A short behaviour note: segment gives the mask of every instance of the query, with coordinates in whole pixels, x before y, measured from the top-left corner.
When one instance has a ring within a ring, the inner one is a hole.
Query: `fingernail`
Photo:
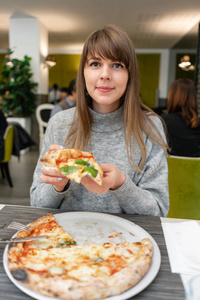
[[[59,178],[56,180],[61,181],[62,181],[62,178]]]
[[[64,149],[64,147],[63,146],[59,146],[59,149]]]

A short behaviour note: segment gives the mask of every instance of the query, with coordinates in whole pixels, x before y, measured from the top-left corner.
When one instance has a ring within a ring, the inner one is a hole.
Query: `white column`
[[[168,76],[169,72],[170,56],[170,50],[166,50],[168,49],[161,51],[160,59],[160,63],[159,78],[159,98],[167,98],[168,92]]]
[[[48,68],[44,68],[44,62],[46,57],[48,53],[48,32],[44,26],[37,18],[24,16],[15,16],[15,15],[10,18],[9,37],[9,48],[14,51],[12,55],[13,58],[23,59],[24,55],[31,57],[31,64],[33,75],[33,81],[38,82],[37,94],[48,94]]]

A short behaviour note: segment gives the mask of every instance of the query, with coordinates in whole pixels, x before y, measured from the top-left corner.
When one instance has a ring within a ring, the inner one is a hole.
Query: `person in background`
[[[170,150],[169,154],[177,156],[196,157],[200,157],[200,121],[198,117],[198,104],[196,90],[194,83],[189,79],[179,79],[174,81],[170,87],[168,96],[167,105],[167,114],[162,114],[161,116],[165,121],[168,133],[168,139]]]
[[[66,97],[60,101],[59,102],[53,109],[51,112],[51,117],[60,111],[74,107],[76,104],[76,79],[73,79],[70,83],[68,89],[67,87],[66,93]],[[62,91],[63,94],[65,91]]]
[[[167,155],[168,147],[162,122],[160,118],[151,110],[143,104],[139,95],[139,73],[137,59],[134,47],[128,35],[121,29],[114,25],[109,25],[89,35],[84,46],[79,67],[76,85],[76,107],[59,112],[49,120],[42,147],[40,158],[48,151],[65,148],[75,148],[87,151],[91,151],[104,172],[101,186],[88,176],[83,177],[80,184],[70,180],[56,170],[51,169],[45,170],[38,161],[34,174],[33,182],[30,190],[31,206],[66,209],[73,211],[94,211],[116,213],[138,214],[160,216],[167,216],[169,204]]]
[[[53,104],[57,104],[61,97],[61,93],[59,89],[58,90],[58,85],[56,84],[54,84],[51,91],[50,92],[48,96],[48,102]]]
[[[62,89],[61,87],[61,96],[60,101],[66,99],[66,98],[68,95],[68,88],[67,87],[63,87]]]
[[[4,114],[0,108],[0,161],[4,160],[4,134],[6,129],[8,125],[6,118],[5,118]]]

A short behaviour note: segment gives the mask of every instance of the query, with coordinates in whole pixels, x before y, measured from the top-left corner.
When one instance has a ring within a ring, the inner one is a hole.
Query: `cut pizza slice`
[[[57,150],[46,152],[40,160],[40,162],[44,168],[51,168],[56,169],[63,174],[68,178],[75,181],[75,182],[80,183],[82,177],[89,175],[94,181],[100,185],[102,185],[103,172],[98,164],[95,159],[92,152],[84,152],[77,149],[60,149],[62,150]]]
[[[29,233],[26,233],[22,231],[16,236],[18,237],[39,236],[46,236],[46,237],[38,240],[26,242],[24,242],[24,249],[25,247],[27,252],[33,249],[48,249],[56,247],[62,247],[60,248],[67,247],[68,247],[72,245],[76,245],[76,243],[73,239],[57,222],[53,214],[51,213],[47,213],[47,214],[43,216],[35,221],[27,225],[30,229]]]

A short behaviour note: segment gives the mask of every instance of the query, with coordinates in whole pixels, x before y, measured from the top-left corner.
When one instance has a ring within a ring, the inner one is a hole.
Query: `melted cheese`
[[[69,248],[63,248],[41,249],[43,250],[38,249],[30,251],[27,255],[21,258],[21,263],[27,267],[28,269],[36,271],[48,271],[52,275],[58,275],[66,273],[71,277],[81,280],[85,281],[94,276],[104,278],[105,276],[109,276],[119,271],[137,259],[137,245],[136,247],[132,244],[121,245],[109,244],[109,247],[105,248],[104,246],[96,244],[85,246],[73,246]],[[133,253],[135,250],[136,254]]]

